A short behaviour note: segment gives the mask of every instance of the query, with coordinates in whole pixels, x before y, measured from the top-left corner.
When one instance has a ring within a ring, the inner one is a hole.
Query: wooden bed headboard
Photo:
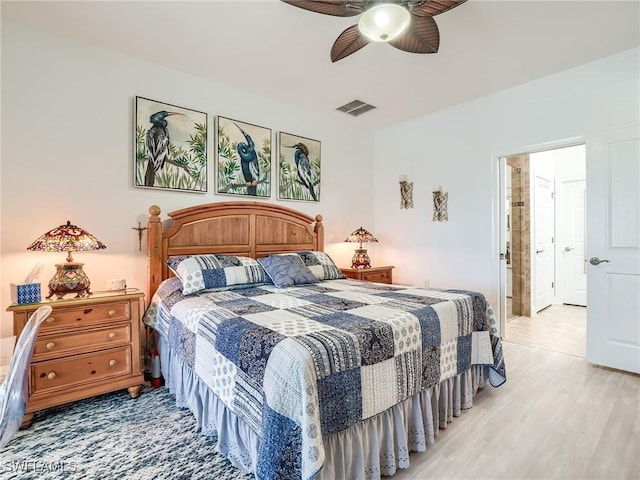
[[[308,250],[323,251],[324,245],[324,234],[322,216],[318,215],[314,218],[298,211],[277,205],[260,202],[243,202],[239,201],[203,204],[168,213],[174,223],[163,233],[160,207],[154,205],[150,207],[147,228],[147,253],[150,264],[148,280],[148,297],[149,301],[162,281],[172,275],[165,262],[170,256],[220,253],[247,256],[255,258],[271,254]]]

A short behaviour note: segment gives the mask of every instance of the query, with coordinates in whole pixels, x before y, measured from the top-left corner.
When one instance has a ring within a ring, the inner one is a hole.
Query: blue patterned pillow
[[[226,255],[199,255],[188,257],[179,262],[172,270],[181,279],[183,287],[183,294],[187,295],[204,290],[215,289],[224,289],[239,285],[248,286],[263,285],[268,279],[262,266],[254,258]]]
[[[335,264],[328,254],[318,251],[306,251],[304,252],[296,252],[296,253],[319,280],[345,279],[346,277]]]
[[[165,262],[170,270],[175,273],[176,271],[177,266],[185,259],[191,257],[188,255],[182,255],[180,256],[172,256],[168,258]]]
[[[294,254],[287,255],[273,255],[260,258],[258,261],[264,268],[267,274],[273,282],[278,288],[283,288],[301,284],[318,283],[318,279],[308,267],[306,267],[300,257]]]

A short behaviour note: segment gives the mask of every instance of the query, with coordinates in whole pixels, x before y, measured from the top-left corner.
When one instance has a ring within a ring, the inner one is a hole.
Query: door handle
[[[568,252],[574,250],[574,249],[575,248],[571,247],[568,246],[564,248],[564,251]]]
[[[536,250],[536,254],[543,253],[544,251],[544,249],[540,250]]]
[[[610,263],[609,260],[603,259],[602,260],[597,257],[591,257],[589,261],[590,263],[591,264],[595,266],[599,265],[601,263]]]

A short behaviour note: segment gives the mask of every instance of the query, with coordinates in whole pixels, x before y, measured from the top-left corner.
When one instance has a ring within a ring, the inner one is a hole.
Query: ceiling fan
[[[283,2],[312,12],[341,17],[348,17],[363,14],[358,24],[349,27],[338,36],[331,49],[331,61],[335,62],[359,50],[372,41],[388,43],[396,48],[407,52],[425,54],[438,52],[440,38],[437,24],[432,17],[447,11],[465,2],[467,0],[282,0]]]

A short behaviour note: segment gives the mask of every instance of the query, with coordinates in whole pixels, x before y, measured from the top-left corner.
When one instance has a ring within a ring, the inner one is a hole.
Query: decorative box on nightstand
[[[393,266],[383,266],[381,267],[374,267],[363,269],[341,268],[342,273],[349,278],[373,282],[392,284],[392,272]]]
[[[57,300],[23,305],[11,305],[6,310],[13,312],[13,333],[18,337],[31,314],[42,305],[50,305],[53,309],[51,315],[44,321],[39,330],[29,372],[28,381],[29,394],[23,426],[29,425],[35,412],[43,409],[113,391],[126,388],[132,398],[137,398],[144,382],[141,361],[140,323],[143,293],[108,292],[103,294],[94,294],[89,297]]]

